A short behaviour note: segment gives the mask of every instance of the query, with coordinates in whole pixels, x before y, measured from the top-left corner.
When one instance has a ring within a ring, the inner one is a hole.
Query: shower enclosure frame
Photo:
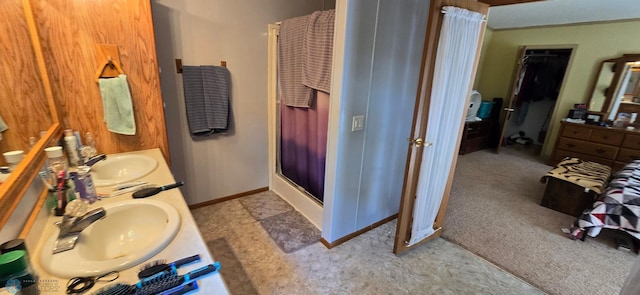
[[[269,183],[269,188],[290,204],[310,221],[320,230],[322,225],[323,206],[302,188],[291,181],[286,177],[280,173],[279,164],[279,153],[280,147],[279,138],[279,115],[280,105],[278,101],[277,72],[277,46],[280,23],[268,24],[268,123]]]

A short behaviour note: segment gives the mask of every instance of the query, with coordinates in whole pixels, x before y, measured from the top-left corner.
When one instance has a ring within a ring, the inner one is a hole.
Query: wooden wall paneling
[[[0,1],[0,51],[2,55],[0,63],[0,115],[10,129],[2,133],[3,138],[0,142],[0,153],[12,150],[24,150],[26,154],[30,147],[29,137],[39,138],[40,131],[46,131],[53,123],[44,89],[40,77],[37,63],[31,45],[30,35],[21,0]],[[0,157],[0,164],[5,164],[4,157]]]
[[[160,89],[153,28],[149,1],[122,0],[104,1],[61,0],[32,1],[45,57],[48,62],[48,70],[51,75],[54,95],[61,109],[64,126],[81,132],[85,141],[84,133],[90,132],[94,135],[99,153],[118,153],[159,147],[168,162],[169,155],[162,99]],[[119,49],[120,65],[126,74],[131,92],[136,122],[136,136],[130,136],[111,133],[103,121],[103,113],[102,102],[98,85],[93,79],[99,66],[97,44],[113,44]]]
[[[112,66],[103,67],[107,62],[110,59],[118,64],[121,64],[121,59],[120,61],[118,46],[113,44],[96,44],[96,53],[97,58],[96,62],[98,66],[96,72],[101,70],[100,77],[104,78],[111,77],[116,77],[120,74],[116,68]]]

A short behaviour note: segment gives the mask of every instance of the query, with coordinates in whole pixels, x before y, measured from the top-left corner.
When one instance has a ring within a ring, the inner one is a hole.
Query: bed
[[[573,239],[583,239],[588,235],[595,238],[603,228],[621,230],[632,236],[636,239],[640,240],[640,226],[639,222],[640,212],[640,160],[635,160],[616,173],[606,188],[603,194],[596,200],[591,209],[585,210],[583,214],[575,221],[570,233]]]

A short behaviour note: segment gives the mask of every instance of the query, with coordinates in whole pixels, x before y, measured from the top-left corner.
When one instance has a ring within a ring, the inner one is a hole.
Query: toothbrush
[[[115,185],[113,186],[113,190],[116,191],[126,189],[132,187],[140,186],[141,185],[148,184],[148,182],[146,181],[134,181],[132,182],[124,183]]]
[[[139,190],[145,188],[153,187],[155,185],[146,183],[144,184],[143,184],[126,188],[118,190],[115,191],[109,194],[108,197],[113,197],[121,195],[127,193]]]

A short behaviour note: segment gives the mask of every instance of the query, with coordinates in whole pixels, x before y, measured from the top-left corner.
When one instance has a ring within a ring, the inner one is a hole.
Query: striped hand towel
[[[335,10],[329,10],[325,11],[317,11],[311,14],[303,41],[303,47],[302,52],[303,58],[302,69],[302,83],[308,87],[328,93],[330,94],[332,61],[333,42],[335,15]]]
[[[186,109],[189,126],[191,134],[195,136],[204,136],[216,133],[222,133],[228,131],[230,127],[230,118],[231,110],[229,98],[230,98],[230,73],[226,67],[214,66],[183,66],[183,81]]]
[[[309,108],[313,93],[313,89],[305,86],[302,82],[303,56],[303,41],[310,15],[307,15],[282,21],[280,29],[278,44],[278,71],[280,98],[285,105],[295,107],[300,107]]]

